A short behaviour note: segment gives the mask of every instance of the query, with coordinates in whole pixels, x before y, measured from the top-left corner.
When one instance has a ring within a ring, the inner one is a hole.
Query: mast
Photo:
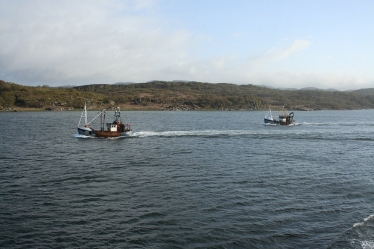
[[[105,117],[105,110],[104,110],[99,114],[101,118],[101,131],[104,131]]]
[[[272,120],[273,116],[272,118],[272,113],[269,105],[269,115]]]
[[[87,114],[86,103],[85,101],[84,109],[85,123],[86,126],[87,124]]]
[[[85,123],[86,126],[87,124],[87,114],[86,105],[86,101],[84,107],[84,108],[81,115],[78,125],[79,128],[80,124],[80,123],[83,117],[84,117]]]
[[[120,116],[120,107],[117,107],[115,111],[115,116],[114,114],[115,120],[116,122],[120,122],[121,121]]]

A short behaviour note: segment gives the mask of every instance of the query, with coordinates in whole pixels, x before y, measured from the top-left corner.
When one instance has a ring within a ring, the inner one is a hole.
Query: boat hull
[[[91,128],[85,127],[79,127],[77,128],[78,130],[78,134],[82,135],[91,136],[92,136],[94,132]]]
[[[106,138],[117,137],[126,136],[130,136],[132,133],[131,129],[130,131],[121,132],[105,131],[95,131],[95,137]]]
[[[109,137],[120,137],[121,135],[121,133],[119,132],[103,131],[95,131],[95,136],[98,137],[108,138]]]
[[[279,122],[278,121],[271,118],[265,118],[264,121],[265,124],[279,124]]]

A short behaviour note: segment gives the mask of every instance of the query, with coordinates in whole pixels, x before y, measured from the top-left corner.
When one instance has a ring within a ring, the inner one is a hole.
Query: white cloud
[[[172,30],[167,25],[167,20],[161,20],[157,14],[152,15],[158,0],[114,0],[110,1],[72,0],[59,1],[55,0],[0,1],[0,79],[22,84],[41,85],[63,85],[105,83],[112,83],[120,81],[144,82],[156,79],[163,80],[189,80],[209,82],[222,82],[242,84],[262,84],[279,87],[294,87],[313,86],[327,88],[352,89],[354,84],[361,87],[372,87],[373,80],[337,69],[333,72],[311,71],[297,67],[298,63],[308,61],[307,56],[311,42],[304,39],[295,40],[287,46],[269,49],[256,55],[231,47],[226,54],[222,53],[218,44],[223,44],[227,41],[215,40],[213,35],[206,33],[196,34],[184,29]],[[232,36],[245,39],[240,32]],[[212,44],[218,49],[211,49]],[[245,56],[248,60],[240,60]],[[205,54],[207,47],[209,52]]]
[[[249,59],[249,63],[253,66],[257,66],[269,63],[276,61],[283,60],[288,58],[300,51],[305,49],[310,46],[310,42],[306,40],[297,40],[293,42],[293,43],[286,47],[280,49],[276,48],[273,48],[269,50],[265,53],[260,55],[251,56]]]
[[[305,40],[297,40],[294,42],[289,46],[275,53],[274,56],[280,59],[286,58],[296,53],[309,47],[310,43],[309,41]]]
[[[185,56],[184,51],[191,45],[188,41],[189,33],[184,31],[177,31],[173,33],[165,33],[160,26],[159,20],[151,17],[138,16],[135,11],[152,6],[153,1],[122,1],[110,2],[110,6],[104,1],[95,1],[93,5],[91,1],[26,1],[19,4],[17,11],[2,18],[0,24],[3,39],[0,40],[0,66],[7,75],[17,75],[18,80],[54,84],[59,84],[64,82],[75,83],[106,83],[123,80],[129,81],[133,80],[142,81],[151,80],[148,75],[163,68],[171,63],[178,61]]]

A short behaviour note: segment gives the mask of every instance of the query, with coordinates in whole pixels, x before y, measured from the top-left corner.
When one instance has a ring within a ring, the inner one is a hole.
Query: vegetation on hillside
[[[73,88],[53,88],[46,86],[31,87],[5,82],[0,80],[0,108],[4,109],[17,107],[20,108],[32,108],[41,109],[54,108],[63,108],[68,109],[81,108],[85,100],[90,99],[94,100],[96,102],[104,98],[102,94],[86,92],[80,92]]]
[[[374,88],[369,88],[365,89],[361,89],[353,91],[354,93],[358,93],[366,95],[374,95]]]
[[[44,110],[58,110],[81,109],[85,101],[91,109],[109,108],[119,106],[126,109],[151,110],[252,110],[265,109],[270,105],[276,108],[284,106],[290,110],[312,110],[329,109],[333,110],[346,109],[363,109],[374,108],[374,94],[362,94],[358,92],[348,92],[313,90],[281,90],[251,85],[239,85],[223,83],[215,84],[196,82],[175,82],[155,81],[146,83],[130,84],[120,84],[110,85],[106,84],[88,85],[69,88],[54,88],[46,86],[30,87],[2,81],[0,79],[0,109],[7,110],[16,108],[21,109],[34,108]]]

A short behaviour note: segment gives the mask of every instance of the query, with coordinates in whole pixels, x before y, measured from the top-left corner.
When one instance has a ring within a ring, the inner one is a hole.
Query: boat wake
[[[91,136],[88,136],[80,134],[74,134],[73,136],[76,138],[95,138]]]
[[[329,249],[342,248],[355,248],[370,249],[374,249],[374,215],[370,215],[370,216],[366,218],[363,222],[354,224],[352,228],[346,231],[338,240],[328,247]]]
[[[305,122],[301,123],[304,125],[315,126],[349,126],[347,127],[353,126],[351,127],[360,126],[373,126],[374,124],[373,122],[322,122],[318,123],[312,122]]]
[[[368,141],[374,141],[374,138],[370,135],[363,133],[359,137],[356,131],[348,131],[333,133],[326,139],[324,130],[316,130],[294,129],[289,128],[277,125],[280,127],[278,128],[242,130],[190,130],[168,131],[143,131],[133,132],[129,135],[116,137],[104,138],[107,139],[125,139],[136,138],[159,137],[169,138],[176,137],[204,137],[208,138],[227,137],[244,136],[254,138],[270,138],[281,139],[285,138],[290,139],[308,139],[337,140],[348,139]],[[105,139],[97,137],[75,134],[74,137],[80,139],[87,139],[91,138],[100,139]]]
[[[157,132],[151,131],[135,132],[132,136],[139,137],[150,137],[154,136],[163,137],[172,137],[191,136],[206,136],[210,137],[217,136],[225,136],[246,135],[251,135],[256,134],[259,132],[252,130],[201,130],[199,131],[169,131]]]
[[[236,136],[259,136],[275,134],[273,132],[264,130],[260,131],[252,130],[201,130],[199,131],[144,131],[134,132],[130,135],[110,138],[105,138],[108,139],[133,138],[159,137],[213,137]],[[74,134],[74,137],[80,139],[87,139],[91,138],[100,139],[100,138],[92,136],[88,136],[79,134]]]
[[[230,136],[251,135],[265,135],[269,133],[268,131],[264,130],[202,130],[198,131],[162,131],[158,132],[154,131],[148,131],[134,132],[132,136],[133,137],[180,137],[195,136],[193,137],[200,136],[209,137],[226,136]]]

